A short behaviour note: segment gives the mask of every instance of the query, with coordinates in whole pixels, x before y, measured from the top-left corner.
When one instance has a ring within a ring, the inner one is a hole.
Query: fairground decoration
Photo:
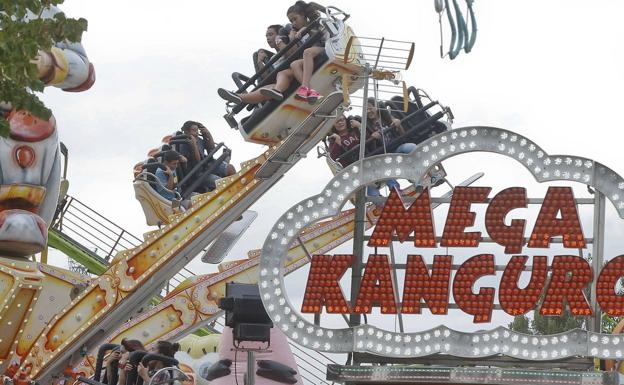
[[[497,292],[501,309],[512,316],[524,314],[536,308],[545,316],[561,315],[567,305],[574,316],[590,316],[598,306],[589,302],[585,295],[586,289],[596,286],[596,301],[603,313],[613,316],[624,316],[624,296],[616,292],[617,283],[624,275],[624,255],[612,256],[600,271],[593,272],[587,260],[571,254],[586,247],[572,188],[555,186],[547,190],[535,223],[531,225],[524,219],[514,219],[506,224],[505,219],[512,210],[528,207],[526,188],[512,187],[497,192],[488,200],[492,192],[490,187],[456,187],[453,192],[441,239],[437,243],[429,193],[427,189],[407,207],[397,191],[391,191],[368,243],[376,252],[368,256],[355,302],[349,304],[339,282],[355,259],[353,255],[316,255],[312,257],[301,313],[368,314],[376,306],[382,314],[419,314],[425,305],[434,314],[447,315],[451,293],[458,308],[472,317],[475,323],[490,322]],[[264,245],[260,266],[260,291],[267,310],[274,322],[293,340],[312,349],[333,352],[360,352],[395,357],[416,357],[442,353],[455,356],[479,358],[500,354],[524,360],[561,359],[574,356],[620,359],[624,356],[624,340],[616,335],[594,333],[579,329],[552,336],[528,336],[500,327],[486,332],[464,333],[441,326],[431,330],[412,333],[397,333],[366,325],[343,329],[329,329],[310,323],[288,299],[283,278],[288,248],[305,228],[322,219],[335,215],[359,187],[390,178],[419,180],[431,166],[450,157],[465,153],[484,151],[497,153],[515,159],[530,171],[538,182],[575,181],[595,188],[612,202],[620,217],[624,219],[624,179],[600,163],[576,156],[550,156],[528,139],[509,131],[488,127],[470,127],[442,133],[424,142],[410,155],[395,154],[372,157],[355,163],[335,176],[320,193],[295,205],[280,218],[272,229]],[[483,235],[478,231],[465,231],[475,225],[475,213],[469,208],[476,203],[488,204],[485,214],[485,228],[492,241],[503,247],[505,254],[511,254],[497,287],[482,287],[475,293],[472,286],[482,276],[494,276],[496,272],[495,256],[478,251]],[[403,288],[397,288],[389,256],[382,251],[393,242],[393,237],[404,243],[411,242],[414,252],[407,256]],[[474,255],[458,267],[453,276],[453,255],[435,255],[430,269],[420,253],[439,247],[458,247],[475,249]],[[551,262],[536,249],[548,249],[554,238],[561,238],[563,247],[570,250],[570,254],[555,255]],[[529,284],[519,284],[520,275],[528,267],[530,272]],[[531,233],[526,244],[524,234],[529,228]],[[402,304],[396,297],[401,290]]]
[[[381,306],[381,314],[397,314],[394,284],[388,255],[369,255],[355,306],[350,310],[338,282],[349,266],[353,256],[347,255],[313,257],[302,308],[303,313],[319,313],[325,305],[327,313],[370,313],[373,305]],[[397,190],[392,190],[368,244],[370,246],[389,245],[395,232],[402,243],[410,234],[414,234],[414,247],[436,247],[429,195],[426,189],[407,210],[404,205]],[[421,299],[429,306],[433,314],[447,314],[452,255],[435,255],[431,274],[426,268],[421,255],[408,255],[402,309],[403,314],[420,313]],[[588,262],[581,257],[568,255],[555,256],[551,267],[552,276],[540,309],[541,315],[562,315],[566,300],[573,315],[588,316],[592,311],[583,291],[592,282],[592,271]],[[562,235],[564,248],[578,249],[586,247],[571,187],[549,187],[528,244],[528,248],[548,248],[553,237]],[[495,274],[495,259],[493,254],[480,254],[471,258],[460,266],[452,283],[453,296],[460,309],[474,316],[474,322],[490,322],[495,298],[495,288],[481,288],[478,294],[472,293],[472,287],[480,277]],[[504,271],[499,287],[502,309],[511,315],[520,315],[532,310],[537,304],[545,285],[548,267],[544,256],[534,256],[530,283],[524,290],[518,287],[519,277],[527,262],[527,256],[514,256]],[[448,246],[477,248],[481,239],[481,232],[465,232],[466,228],[474,225],[475,213],[470,211],[470,205],[487,200],[491,188],[477,187],[458,187],[454,190],[440,246]],[[502,191],[493,198],[486,212],[486,222],[494,241],[504,247],[507,253],[518,252],[522,249],[525,220],[514,219],[509,227],[504,222],[505,215],[514,209],[527,206],[526,190],[522,188],[511,188]],[[611,304],[602,310],[612,316],[624,316],[624,296],[618,296],[614,290],[617,280],[624,275],[624,255],[613,259],[597,277],[602,289],[598,293],[598,302]]]

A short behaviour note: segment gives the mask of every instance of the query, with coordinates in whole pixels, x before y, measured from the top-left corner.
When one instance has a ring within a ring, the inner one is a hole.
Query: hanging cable
[[[454,19],[450,10],[449,0],[445,0],[445,8],[451,31],[451,38],[449,46],[449,55],[451,54],[454,48],[456,42],[457,36],[457,31]],[[452,60],[455,57],[451,57]]]
[[[465,41],[464,50],[467,53],[471,52],[471,50],[475,43],[477,34],[477,26],[476,19],[473,8],[473,4],[474,0],[466,0],[467,6],[467,14],[470,18],[471,29],[471,33],[467,33]]]
[[[477,26],[473,6],[474,0],[466,0],[467,8],[465,18],[460,6],[458,0],[452,0],[452,9],[450,0],[434,0],[435,9],[439,16],[440,36],[440,55],[442,59],[448,55],[451,61],[458,56],[462,49],[467,53],[471,51],[475,43],[477,34]],[[449,47],[447,52],[444,51],[444,41],[442,21],[442,15],[445,11],[448,20],[451,33]],[[468,31],[468,21],[472,30]]]
[[[450,60],[453,60],[459,54],[461,50],[464,46],[464,40],[467,33],[466,25],[465,20],[462,13],[457,0],[453,0],[453,5],[455,12],[455,16],[457,24],[457,36],[456,43],[455,47],[452,47],[449,53]],[[447,9],[447,13],[451,13],[450,9]]]

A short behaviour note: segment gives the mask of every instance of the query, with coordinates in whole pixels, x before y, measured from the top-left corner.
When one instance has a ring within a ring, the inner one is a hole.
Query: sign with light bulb
[[[576,356],[621,360],[624,356],[623,337],[578,329],[552,336],[533,337],[501,327],[476,333],[457,331],[443,325],[428,330],[402,333],[369,324],[343,328],[330,328],[312,323],[305,313],[368,314],[377,306],[382,314],[419,314],[425,305],[433,315],[447,314],[451,295],[457,307],[478,323],[491,322],[496,294],[501,309],[511,316],[524,314],[536,308],[544,316],[561,315],[568,305],[573,316],[590,316],[598,309],[612,316],[624,316],[624,295],[616,293],[616,285],[624,275],[624,256],[606,256],[607,263],[595,272],[587,261],[577,253],[593,240],[585,238],[572,188],[555,184],[559,181],[580,183],[599,191],[612,204],[620,218],[624,218],[624,178],[597,161],[573,155],[550,155],[529,139],[510,131],[491,127],[468,127],[442,133],[423,142],[410,154],[389,154],[366,158],[345,168],[315,195],[295,204],[280,217],[270,231],[263,246],[259,269],[260,294],[270,318],[291,340],[311,349],[332,352],[357,352],[401,358],[440,354],[476,358],[499,355],[528,360],[562,359]],[[534,221],[521,218],[506,220],[512,210],[528,207],[529,201],[525,187],[511,187],[493,193],[489,187],[455,187],[441,234],[436,234],[432,212],[432,198],[426,189],[407,208],[397,191],[390,192],[367,244],[376,250],[366,260],[359,289],[351,303],[344,295],[340,281],[356,259],[350,254],[313,255],[301,306],[291,303],[284,281],[284,268],[288,250],[303,229],[337,214],[358,188],[387,179],[419,180],[430,168],[446,159],[471,152],[490,152],[513,159],[531,173],[537,182],[551,182]],[[475,226],[486,231],[490,241],[502,246],[507,255],[499,281],[474,290],[475,282],[483,277],[496,275],[496,255],[479,250],[484,239],[483,232],[468,228]],[[384,249],[397,239],[408,249],[402,286],[398,288],[391,261]],[[464,263],[454,265],[452,252],[438,253],[446,247],[475,251]],[[475,223],[476,215],[471,209],[472,204],[485,204],[484,223]],[[550,260],[543,253],[556,240],[564,249]],[[589,301],[585,293],[589,287],[595,288],[596,304]],[[423,253],[436,253],[430,266],[424,262]],[[525,270],[531,278],[520,285],[520,276]]]
[[[588,316],[593,312],[583,291],[591,284],[594,275],[587,260],[575,255],[557,255],[549,268],[546,256],[534,256],[530,280],[526,288],[520,288],[518,282],[528,260],[526,255],[512,256],[505,269],[499,285],[499,298],[502,309],[510,315],[522,315],[535,308],[544,294],[540,308],[541,315],[561,315],[567,302],[573,315]],[[328,313],[371,313],[372,306],[380,306],[382,314],[397,314],[398,308],[395,284],[388,255],[382,254],[368,257],[356,302],[349,307],[338,282],[351,265],[353,255],[313,255],[302,308],[302,313],[321,313],[324,307]],[[377,247],[387,247],[395,234],[400,242],[404,242],[410,234],[414,234],[413,245],[417,248],[437,248],[429,193],[426,189],[409,208],[405,208],[398,191],[392,190],[367,245]],[[447,314],[451,284],[452,255],[436,255],[430,272],[419,254],[407,255],[407,260],[401,307],[401,314],[418,314],[425,303],[433,314]],[[549,187],[527,245],[531,248],[548,249],[553,237],[563,237],[563,247],[577,250],[586,246],[571,187]],[[477,280],[486,275],[496,275],[494,254],[478,254],[464,262],[457,271],[452,282],[452,294],[459,308],[473,316],[475,322],[491,322],[496,288],[481,288],[476,295],[472,288]],[[507,254],[521,253],[523,245],[526,220],[514,219],[509,226],[505,224],[505,217],[511,210],[528,207],[526,188],[517,187],[502,190],[489,203],[486,213],[485,227],[494,241],[504,247]],[[456,187],[454,191],[445,224],[440,246],[477,248],[482,238],[481,232],[465,232],[466,228],[474,226],[476,214],[470,210],[471,204],[485,202],[491,189],[487,187]],[[603,311],[612,316],[624,316],[624,295],[618,295],[615,290],[616,284],[624,275],[624,255],[613,259],[596,275],[598,292],[597,299]],[[551,269],[551,278],[547,286],[547,272]]]

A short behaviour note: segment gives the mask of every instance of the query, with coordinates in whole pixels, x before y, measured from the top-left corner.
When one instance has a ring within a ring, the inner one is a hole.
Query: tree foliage
[[[37,56],[38,50],[49,51],[55,42],[65,41],[80,42],[83,33],[87,28],[87,22],[84,18],[76,19],[68,18],[61,12],[48,19],[37,18],[48,6],[61,4],[65,0],[0,0],[0,101],[10,102],[15,108],[28,110],[35,115],[44,119],[49,118],[51,113],[35,93],[43,91],[44,85],[38,78],[37,66],[30,61]],[[0,115],[0,136],[8,136],[8,123],[5,118]]]
[[[526,316],[520,316],[514,317],[514,321],[508,325],[510,329],[519,332],[527,334],[542,335],[558,334],[573,329],[585,327],[585,318],[572,316],[569,310],[567,307],[561,316],[543,316],[539,314],[539,311],[534,311],[532,319]]]

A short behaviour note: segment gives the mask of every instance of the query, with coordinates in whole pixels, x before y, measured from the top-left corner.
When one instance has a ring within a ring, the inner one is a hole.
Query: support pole
[[[361,286],[364,254],[364,232],[366,229],[365,223],[366,219],[366,186],[362,186],[355,194],[355,223],[353,227],[353,263],[351,266],[351,308],[355,307],[355,303]],[[364,158],[366,146],[366,129],[367,117],[366,115],[368,95],[368,83],[371,71],[370,66],[367,62],[365,69],[364,96],[364,102],[362,108],[362,124],[360,128],[360,161]],[[358,314],[351,313],[349,317],[349,324],[353,327],[362,324],[362,317]],[[360,174],[364,175],[364,168],[360,166]],[[354,356],[353,361],[353,365],[359,365]]]
[[[603,265],[604,247],[605,213],[605,196],[599,191],[595,189],[594,202],[593,231],[592,258],[592,268],[595,275],[599,273]],[[590,298],[593,315],[590,319],[590,330],[596,332],[601,332],[601,311],[597,301],[597,292],[596,288],[597,278],[593,282],[591,287]]]
[[[255,385],[255,352],[250,350],[248,351],[247,352],[247,369],[246,380],[245,384],[248,385]]]
[[[351,306],[354,307],[361,284],[363,265],[364,234],[365,230],[366,210],[366,187],[364,186],[355,193],[355,206],[356,210],[355,215],[353,246],[353,253],[354,259],[352,265],[351,296]],[[367,105],[370,69],[369,63],[365,66],[365,81],[363,93],[364,102],[362,108],[362,121],[360,129],[360,138],[366,138],[367,116]],[[349,320],[352,327],[357,326],[361,324],[361,316],[358,314],[351,313]],[[360,140],[359,159],[362,160],[365,155],[365,140]],[[363,175],[363,169],[361,166],[360,171]],[[354,365],[358,364],[354,359]]]

